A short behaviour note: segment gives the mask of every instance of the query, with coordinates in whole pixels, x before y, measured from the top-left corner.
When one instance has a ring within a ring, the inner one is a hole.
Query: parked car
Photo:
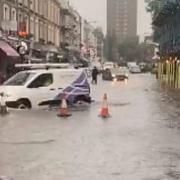
[[[89,102],[90,104],[90,86],[87,79],[86,73],[81,69],[36,69],[34,70],[28,70],[22,71],[18,73],[4,83],[0,88],[0,93],[6,93],[8,97],[7,96],[6,102],[7,106],[13,108],[25,109],[36,108],[42,105],[50,105],[55,104],[59,105],[65,93],[69,104],[77,103],[79,100]]]
[[[102,79],[105,80],[112,81],[113,79],[112,74],[110,69],[106,69],[102,71]]]
[[[121,81],[129,78],[129,71],[127,67],[121,67],[117,68],[114,68],[103,70],[102,77],[103,80],[111,80],[109,81],[114,80]]]
[[[129,70],[130,72],[135,74],[136,73],[141,73],[141,70],[139,66],[133,66],[129,68]]]
[[[116,81],[121,81],[129,78],[129,71],[127,67],[121,67],[117,68],[114,68],[111,70],[113,79],[118,80]]]

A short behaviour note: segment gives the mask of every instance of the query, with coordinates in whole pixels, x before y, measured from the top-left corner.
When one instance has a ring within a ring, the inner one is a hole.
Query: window
[[[10,16],[10,10],[8,5],[4,4],[4,14],[3,12],[4,16],[4,20],[9,20]]]
[[[124,26],[126,29],[128,25],[127,22],[128,21],[124,21]]]
[[[34,10],[34,0],[30,0],[29,2],[30,6],[30,9],[33,10]],[[36,0],[36,1],[37,1],[38,0]]]
[[[7,7],[5,7],[4,10],[4,19],[7,20]]]
[[[21,13],[19,13],[19,17],[18,21],[21,22],[23,21],[23,17]]]
[[[28,0],[24,0],[24,6],[26,6],[27,8],[28,4]]]
[[[43,74],[39,76],[27,87],[30,88],[35,88],[42,87],[46,87],[50,86],[53,82],[53,78],[52,74]]]
[[[26,81],[27,83],[29,79],[30,80],[35,74],[36,73],[23,72],[19,72],[21,73],[18,73],[14,76],[4,83],[4,85],[13,86],[20,86],[25,85]]]
[[[23,0],[18,0],[16,1],[20,4],[22,4]]]
[[[12,21],[16,21],[16,10],[13,8],[11,12],[11,19]]]
[[[30,34],[34,34],[34,18],[32,16],[30,19]]]
[[[38,12],[40,10],[38,8],[39,4],[39,0],[36,0],[34,1],[35,5],[35,12]]]

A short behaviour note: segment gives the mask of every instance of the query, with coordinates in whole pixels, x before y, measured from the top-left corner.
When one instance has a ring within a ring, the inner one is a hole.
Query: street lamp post
[[[30,40],[30,47],[29,56],[28,63],[31,63],[33,53],[34,43],[34,37],[31,37]]]
[[[17,35],[19,41],[19,4],[18,0],[16,0],[16,15],[17,29]]]

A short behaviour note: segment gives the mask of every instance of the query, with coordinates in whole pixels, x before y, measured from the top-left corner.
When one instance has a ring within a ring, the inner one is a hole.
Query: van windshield
[[[27,72],[21,72],[19,73],[18,73],[4,83],[4,85],[13,86],[21,86],[26,84],[26,82],[27,82],[37,73]]]

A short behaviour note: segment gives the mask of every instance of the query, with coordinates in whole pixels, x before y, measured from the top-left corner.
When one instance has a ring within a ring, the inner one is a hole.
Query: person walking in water
[[[92,83],[95,84],[93,83],[97,84],[97,81],[98,71],[96,67],[94,67],[92,71]]]

